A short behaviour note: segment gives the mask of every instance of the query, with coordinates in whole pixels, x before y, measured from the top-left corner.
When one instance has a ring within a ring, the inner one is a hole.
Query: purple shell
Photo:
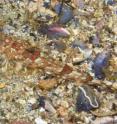
[[[86,111],[86,112],[91,110],[94,109],[98,108],[99,106],[99,100],[95,94],[93,89],[91,88],[87,85],[82,85],[84,86],[79,86],[78,94],[76,102],[76,107],[77,111],[80,111],[78,112],[82,111]]]
[[[105,75],[103,69],[108,66],[110,57],[110,52],[106,51],[102,51],[104,52],[98,54],[94,60],[94,64],[93,67],[95,75],[96,78],[100,79],[104,79],[105,77]]]
[[[108,5],[112,5],[116,4],[116,1],[114,0],[105,0],[105,4]]]
[[[68,31],[64,28],[58,25],[50,25],[48,26],[49,25],[41,27],[41,29],[39,31],[40,33],[45,34],[50,38],[59,38],[60,37],[64,38],[69,37],[70,34],[69,31]]]
[[[64,5],[60,4],[57,4],[54,8],[55,11],[58,15],[60,13],[60,16],[58,22],[61,24],[65,24],[70,21],[73,17],[73,13],[72,9],[68,6],[63,4]],[[61,11],[61,13],[59,12]]]

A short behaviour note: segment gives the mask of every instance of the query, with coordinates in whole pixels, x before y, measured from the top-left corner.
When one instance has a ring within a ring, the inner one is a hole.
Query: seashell
[[[8,25],[4,25],[3,28],[3,33],[6,34],[11,34],[15,32],[15,28],[12,26]]]
[[[93,121],[92,124],[116,124],[117,122],[117,116],[105,116],[107,117],[95,118],[97,119]]]
[[[10,123],[11,124],[31,124],[33,123],[22,120],[15,120]]]
[[[46,8],[49,8],[51,3],[51,0],[44,0],[43,6]]]
[[[56,41],[52,41],[47,44],[47,48],[48,47],[52,48],[61,52],[65,50],[66,48],[66,44],[62,41],[58,40]]]
[[[90,37],[89,39],[91,43],[95,46],[99,46],[100,39],[99,38],[98,34],[94,34],[96,35]]]
[[[83,9],[85,6],[85,1],[83,0],[74,0],[74,4],[80,9]]]
[[[71,45],[72,48],[78,48],[83,49],[81,50],[87,49],[86,43],[85,45],[83,42],[82,42],[76,39],[76,40],[73,41]]]
[[[114,0],[105,0],[105,4],[108,5],[113,5],[117,2]]]
[[[78,40],[77,40],[73,41],[73,43],[71,45],[72,48],[79,48],[80,52],[83,53],[84,58],[86,59],[90,58],[91,54],[92,54],[92,50],[88,48],[86,44]]]
[[[45,97],[43,96],[39,96],[38,100],[39,104],[38,103],[39,107],[45,107]]]
[[[43,34],[48,34],[46,35],[50,38],[60,38],[60,37],[64,38],[69,37],[70,34],[69,31],[68,31],[64,28],[58,25],[48,25],[50,26],[46,25],[44,26],[42,26],[39,30],[39,32]]]
[[[100,79],[104,79],[105,77],[105,75],[103,69],[108,66],[109,62],[110,54],[111,53],[107,51],[103,51],[103,52],[98,54],[94,60],[94,64],[93,67],[95,75],[96,78]]]
[[[77,111],[89,111],[93,109],[95,109],[99,107],[99,99],[98,101],[97,97],[94,92],[93,89],[92,90],[89,86],[85,85],[83,86],[79,86],[78,94],[77,98],[76,107]]]
[[[35,124],[47,124],[47,122],[40,117],[39,117],[35,119]]]
[[[45,107],[45,97],[43,96],[39,96],[39,97],[36,102],[35,99],[32,99],[28,100],[28,102],[27,111],[31,111],[39,108],[40,107],[46,108]]]
[[[49,90],[56,86],[58,82],[56,82],[58,81],[54,78],[50,79],[47,79],[43,80],[43,79],[39,81],[38,86],[39,88],[45,90]]]
[[[63,5],[59,3],[60,4],[55,5],[54,9],[57,14],[59,15],[60,14],[60,16],[58,22],[61,24],[65,24],[70,21],[73,17],[73,13],[72,9],[68,6],[67,5]],[[61,11],[62,12],[60,12],[60,11]]]
[[[56,110],[51,103],[52,102],[50,102],[46,100],[45,101],[45,110],[54,114],[56,113]]]
[[[8,60],[6,56],[7,55],[1,54],[0,55],[0,72],[6,72],[8,64]]]

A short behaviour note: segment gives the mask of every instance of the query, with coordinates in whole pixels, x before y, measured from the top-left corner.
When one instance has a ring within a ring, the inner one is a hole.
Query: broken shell
[[[58,114],[63,117],[68,116],[68,111],[65,107],[61,106],[57,109]]]
[[[15,120],[10,123],[11,124],[31,124],[33,123],[21,120]]]
[[[76,39],[76,41],[75,39],[71,45],[72,48],[79,48],[80,52],[84,54],[83,55],[85,59],[90,58],[91,54],[92,54],[92,50],[88,48],[86,44],[85,43],[80,41]]]
[[[48,90],[51,89],[57,85],[57,83],[56,79],[53,78],[53,79],[40,80],[38,84],[38,87],[44,90]]]
[[[61,52],[65,50],[66,48],[66,44],[62,41],[57,41],[59,40],[55,41],[52,41],[47,44],[47,48],[48,47],[52,48]]]
[[[77,111],[90,111],[91,109],[95,109],[99,107],[99,100],[98,100],[96,95],[94,93],[93,88],[92,90],[89,86],[85,85],[83,86],[79,86],[78,95],[77,99],[76,106]]]
[[[99,46],[100,42],[100,40],[98,34],[94,34],[96,35],[90,37],[89,39],[91,43],[95,46]]]
[[[0,54],[0,72],[5,72],[7,70],[8,62],[6,55],[2,54]]]
[[[43,2],[44,5],[42,5],[46,8],[49,8],[51,3],[51,0],[44,0],[44,4]]]
[[[116,3],[116,1],[114,0],[105,0],[105,4],[108,5],[112,5]]]
[[[39,96],[38,101],[38,108],[41,107],[42,107],[47,111],[55,114],[56,112],[56,111],[52,104],[50,104],[52,103],[47,100],[46,99],[44,96]]]
[[[74,48],[79,48],[83,50],[88,48],[87,47],[85,43],[77,39],[76,39],[71,43],[71,47]]]
[[[98,54],[94,60],[94,64],[93,67],[95,75],[96,78],[100,79],[104,79],[105,77],[105,75],[103,69],[108,66],[110,56],[110,52],[106,51],[102,51],[104,52]]]
[[[45,110],[47,110],[47,111],[52,113],[55,114],[56,112],[55,108],[53,106],[49,101],[45,100]]]
[[[44,109],[45,105],[45,97],[43,96],[39,96],[38,100],[39,104],[38,102],[39,107],[43,107]]]
[[[35,119],[35,123],[38,124],[46,124],[48,123],[44,120],[40,118],[42,117],[39,117]]]
[[[94,122],[93,120],[92,124],[116,124],[117,122],[117,116],[112,117],[110,116],[105,116],[107,117],[97,118]]]
[[[85,6],[85,1],[83,0],[74,0],[74,4],[80,9],[83,9]]]
[[[73,17],[73,13],[72,9],[68,6],[67,5],[57,4],[54,8],[55,12],[59,15],[60,13],[60,16],[58,22],[61,24],[65,24],[70,21]]]
[[[69,37],[70,34],[69,31],[68,31],[64,28],[58,25],[50,25],[48,26],[47,24],[46,26],[42,26],[39,30],[40,33],[43,34],[48,34],[46,35],[50,38],[57,38],[61,37],[64,38]]]

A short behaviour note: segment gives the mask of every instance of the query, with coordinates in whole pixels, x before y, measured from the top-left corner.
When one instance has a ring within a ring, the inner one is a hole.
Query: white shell
[[[39,117],[35,119],[35,123],[38,124],[47,124],[47,122]]]

